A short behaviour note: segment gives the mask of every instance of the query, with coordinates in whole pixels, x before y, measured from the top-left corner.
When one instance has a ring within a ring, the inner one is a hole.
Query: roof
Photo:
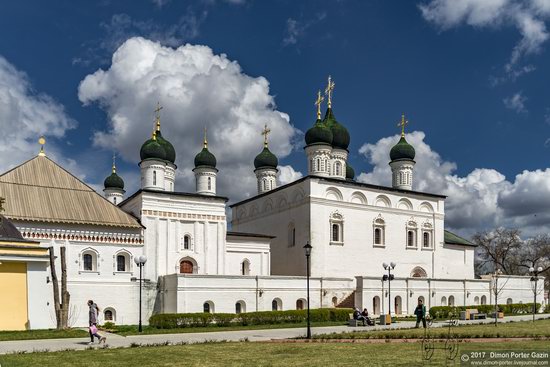
[[[476,247],[478,246],[465,239],[447,230],[444,230],[444,240],[445,244],[459,245],[472,246]]]
[[[111,203],[75,176],[47,157],[43,156],[37,156],[0,176],[0,196],[7,198],[3,215],[11,220],[22,220],[42,222],[82,224],[134,228],[142,228],[137,219]]]
[[[6,218],[2,215],[0,215],[0,244],[4,242],[16,242],[35,243],[32,241],[25,240],[19,230]]]
[[[272,239],[276,237],[277,236],[266,235],[253,233],[237,232],[231,231],[227,231],[227,236],[244,237],[248,237],[263,238]]]
[[[440,198],[444,199],[448,196],[444,195],[401,189],[364,183],[353,181],[327,177],[323,177],[314,175],[308,175],[288,184],[278,187],[274,189],[230,205],[231,208],[238,206],[259,198],[265,196],[292,186],[302,182],[308,179],[314,179],[347,185],[385,191],[398,192],[404,194],[410,194],[435,198]]]
[[[119,206],[123,206],[127,202],[137,196],[141,193],[148,193],[161,194],[177,196],[191,197],[203,199],[216,200],[222,200],[225,202],[229,201],[227,197],[220,196],[206,195],[194,193],[168,191],[149,189],[140,189],[120,203]]]

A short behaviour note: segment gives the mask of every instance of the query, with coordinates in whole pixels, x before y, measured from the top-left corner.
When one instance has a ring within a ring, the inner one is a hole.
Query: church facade
[[[373,313],[411,314],[418,299],[423,299],[426,306],[492,304],[494,279],[474,279],[474,245],[445,229],[445,195],[413,191],[415,150],[406,140],[403,116],[401,138],[388,154],[392,173],[392,188],[356,182],[353,169],[347,162],[350,137],[344,125],[337,121],[332,106],[333,83],[330,79],[327,89],[328,105],[325,116],[321,118],[321,94],[317,100],[317,119],[306,135],[305,155],[308,163],[308,176],[277,188],[278,158],[269,150],[267,125],[264,131],[264,147],[254,161],[258,195],[232,205],[232,223],[229,231],[226,214],[228,198],[218,196],[216,187],[218,171],[216,158],[209,150],[206,133],[202,149],[194,158],[195,192],[175,192],[176,154],[174,147],[161,133],[159,107],[153,132],[140,149],[141,189],[126,198],[124,180],[117,173],[114,161],[111,174],[105,179],[103,196],[47,157],[44,152],[0,176],[0,196],[6,198],[4,215],[19,231],[22,239],[43,249],[51,247],[57,256],[62,246],[66,249],[68,289],[71,294],[70,325],[87,325],[86,300],[93,299],[102,309],[101,320],[134,325],[138,322],[139,269],[133,259],[145,255],[143,306],[145,321],[152,313],[183,312],[242,312],[306,308],[304,244],[311,243],[311,308],[346,306],[366,307]],[[25,307],[30,308],[25,328],[41,328],[55,325],[50,271],[43,260],[28,287],[42,289]],[[533,295],[529,278],[504,276],[499,279],[505,286],[499,297],[500,302],[529,303]],[[387,273],[382,263],[392,263],[391,293],[381,276]],[[62,271],[56,258],[57,273]]]

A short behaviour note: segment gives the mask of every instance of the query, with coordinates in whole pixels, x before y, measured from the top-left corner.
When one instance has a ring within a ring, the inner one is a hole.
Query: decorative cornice
[[[24,238],[31,240],[62,240],[88,242],[106,243],[127,244],[132,244],[139,245],[143,244],[143,236],[140,234],[117,233],[98,231],[64,230],[60,229],[40,229],[36,228],[18,227]]]
[[[216,215],[197,214],[191,213],[184,213],[168,212],[156,210],[142,210],[142,216],[151,216],[164,218],[185,219],[205,220],[220,221],[225,221],[227,217]]]

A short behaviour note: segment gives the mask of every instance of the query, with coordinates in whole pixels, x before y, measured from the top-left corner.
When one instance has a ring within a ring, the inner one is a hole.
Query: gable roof
[[[476,247],[478,246],[465,239],[447,230],[444,230],[444,240],[445,244],[459,245],[472,246]]]
[[[12,220],[21,220],[60,223],[83,224],[135,228],[142,228],[138,221],[132,216],[114,205],[79,179],[50,159],[44,156],[37,156],[16,167],[0,176],[0,195],[6,199],[4,216]]]

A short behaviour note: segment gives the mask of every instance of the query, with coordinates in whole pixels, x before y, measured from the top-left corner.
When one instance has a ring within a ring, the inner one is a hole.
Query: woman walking
[[[97,305],[92,300],[88,300],[87,304],[89,308],[89,332],[91,340],[90,345],[94,344],[94,337],[98,338],[98,343],[104,342],[104,345],[106,341],[106,337],[103,337],[98,334],[97,324],[98,322],[98,317],[99,309]]]

